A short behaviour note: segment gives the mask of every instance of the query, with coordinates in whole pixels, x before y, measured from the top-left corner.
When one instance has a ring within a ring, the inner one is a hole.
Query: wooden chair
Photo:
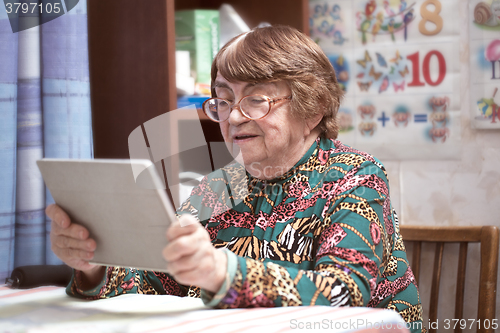
[[[468,242],[479,242],[481,247],[480,274],[478,311],[477,318],[481,324],[476,331],[483,333],[494,333],[491,323],[496,314],[496,298],[497,276],[499,249],[499,229],[494,226],[460,227],[450,226],[445,227],[431,226],[415,226],[401,225],[400,229],[404,242],[414,241],[413,254],[411,265],[418,285],[420,269],[421,242],[432,242],[436,243],[435,255],[431,289],[431,296],[429,312],[429,322],[436,322],[442,259],[443,255],[444,243],[460,243],[459,259],[457,279],[455,310],[455,319],[463,319],[463,311],[466,265]],[[490,325],[489,329],[484,328],[485,319],[489,319]],[[460,325],[456,325],[455,332],[461,332]],[[430,333],[436,332],[428,328]]]

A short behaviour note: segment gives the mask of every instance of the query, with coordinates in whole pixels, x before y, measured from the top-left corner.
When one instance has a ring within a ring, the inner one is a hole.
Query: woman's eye
[[[252,104],[260,104],[266,101],[263,99],[257,98],[253,98],[251,101]]]
[[[232,101],[228,100],[219,100],[219,102],[218,106],[221,107],[230,107],[228,106],[232,105]]]

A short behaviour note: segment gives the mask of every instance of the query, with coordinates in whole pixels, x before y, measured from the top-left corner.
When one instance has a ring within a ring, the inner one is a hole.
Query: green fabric
[[[318,139],[299,162],[282,177],[267,182],[250,176],[241,165],[235,164],[211,173],[193,191],[189,200],[179,209],[179,213],[189,213],[195,215],[206,229],[215,247],[225,248],[234,253],[237,263],[228,265],[231,277],[215,295],[204,293],[205,303],[221,308],[287,306],[305,305],[362,306],[393,309],[401,314],[412,332],[421,332],[422,310],[414,276],[409,266],[396,215],[391,206],[386,170],[377,159],[334,140]],[[199,295],[199,288],[181,286],[165,274],[125,269],[109,268],[101,288],[90,293],[79,290],[76,278],[68,288],[68,293],[92,298],[107,297],[128,292],[164,293],[178,295]],[[162,285],[163,290],[158,290],[158,285]]]

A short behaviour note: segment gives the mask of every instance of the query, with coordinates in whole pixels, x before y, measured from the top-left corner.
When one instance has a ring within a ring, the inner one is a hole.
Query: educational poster
[[[500,0],[471,0],[469,3],[469,16],[470,20],[469,25],[470,49],[470,73],[471,77],[470,84],[471,97],[472,123],[476,129],[500,129],[500,19]]]
[[[340,128],[339,139],[347,144],[370,153],[383,160],[440,159],[455,159],[460,157],[460,135],[459,50],[458,7],[455,0],[310,0],[310,36],[322,47],[336,71],[338,80],[346,94],[339,111],[338,118]]]

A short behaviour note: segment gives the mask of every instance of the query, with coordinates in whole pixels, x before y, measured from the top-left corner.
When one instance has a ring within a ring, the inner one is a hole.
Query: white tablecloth
[[[2,286],[0,290],[0,332],[89,332],[93,333],[106,332],[260,332],[310,331],[341,332],[378,332],[388,330],[395,332],[407,332],[403,319],[395,311],[366,308],[335,308],[320,306],[218,310],[206,308],[200,299],[149,295],[123,295],[109,299],[93,301],[80,300],[66,295],[63,287],[43,287],[26,290],[12,289]]]

